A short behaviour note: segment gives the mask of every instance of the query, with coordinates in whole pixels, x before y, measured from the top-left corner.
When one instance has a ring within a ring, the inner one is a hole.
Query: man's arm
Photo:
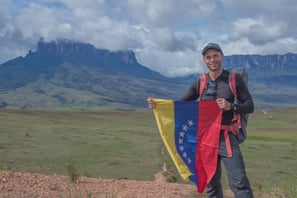
[[[240,113],[252,113],[254,110],[254,106],[253,99],[249,91],[247,86],[240,75],[236,75],[236,84],[238,99],[238,104],[234,105],[232,105],[233,110]]]
[[[183,101],[194,101],[198,99],[199,95],[199,79],[198,79],[194,81],[190,87],[187,92],[180,100]]]

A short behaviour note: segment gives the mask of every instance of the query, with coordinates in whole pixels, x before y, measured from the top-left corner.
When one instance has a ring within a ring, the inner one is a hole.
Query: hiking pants
[[[253,198],[253,193],[247,176],[245,171],[245,167],[242,154],[237,140],[235,136],[230,132],[228,133],[230,141],[232,152],[232,157],[228,157],[227,152],[225,140],[223,130],[220,134],[219,151],[217,169],[215,174],[206,189],[206,193],[209,198],[223,198],[223,192],[221,182],[221,162],[222,160],[226,169],[228,179],[230,187],[234,194],[236,198]]]

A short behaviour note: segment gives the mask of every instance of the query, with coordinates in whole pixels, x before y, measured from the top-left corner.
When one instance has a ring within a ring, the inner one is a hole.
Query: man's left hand
[[[227,111],[231,110],[231,103],[230,103],[226,100],[223,98],[218,98],[217,100],[216,98],[217,105],[218,103],[219,108]]]

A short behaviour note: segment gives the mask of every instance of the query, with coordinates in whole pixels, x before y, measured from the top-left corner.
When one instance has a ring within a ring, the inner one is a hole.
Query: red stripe
[[[198,178],[198,192],[201,193],[203,192],[215,173],[217,165],[220,130],[221,125],[222,111],[218,106],[216,101],[199,101],[198,129],[198,140],[196,150],[196,167]]]

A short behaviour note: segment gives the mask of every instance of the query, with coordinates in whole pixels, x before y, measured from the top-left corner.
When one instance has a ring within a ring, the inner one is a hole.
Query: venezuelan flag
[[[221,121],[222,110],[218,108],[216,101],[206,101],[194,102],[178,101],[159,99],[152,99],[155,103],[154,113],[161,137],[181,177],[186,181],[190,181],[196,184],[198,192],[202,193],[214,174],[216,169],[218,154],[219,137]]]

